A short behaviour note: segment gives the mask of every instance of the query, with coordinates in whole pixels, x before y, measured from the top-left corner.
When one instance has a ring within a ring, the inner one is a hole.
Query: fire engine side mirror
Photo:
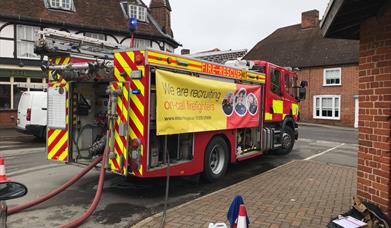
[[[23,196],[27,194],[27,190],[28,191],[26,186],[20,183],[14,182],[2,182],[4,183],[0,183],[0,201],[4,200],[8,200],[18,198]]]
[[[308,82],[306,81],[301,81],[300,86],[301,87],[303,88],[308,86]]]

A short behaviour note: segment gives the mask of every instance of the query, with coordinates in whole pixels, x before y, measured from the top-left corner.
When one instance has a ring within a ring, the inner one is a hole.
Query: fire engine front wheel
[[[283,155],[288,154],[292,151],[295,141],[294,131],[289,127],[285,127],[283,130],[281,137],[281,148],[276,150],[276,153],[279,154]]]
[[[224,175],[227,169],[228,163],[228,146],[224,139],[220,137],[214,137],[209,143],[206,149],[204,157],[204,171],[203,175],[205,179],[209,182],[213,182],[215,181]]]

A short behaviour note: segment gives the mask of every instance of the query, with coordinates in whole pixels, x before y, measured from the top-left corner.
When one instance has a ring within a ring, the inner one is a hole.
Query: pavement
[[[225,222],[228,226],[226,214],[233,199],[236,195],[241,195],[244,199],[251,227],[325,227],[331,218],[350,210],[352,198],[356,191],[356,168],[309,160],[296,160],[273,169],[218,191],[170,209],[167,212],[166,223],[165,227],[208,227],[209,223]],[[159,227],[162,219],[162,212],[138,222],[134,227]]]

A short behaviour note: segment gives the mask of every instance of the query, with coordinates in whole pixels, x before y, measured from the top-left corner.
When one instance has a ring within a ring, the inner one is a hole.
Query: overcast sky
[[[327,6],[328,0],[170,0],[172,11],[172,27],[174,34],[176,40],[183,45],[183,48],[189,48],[192,53],[217,48],[222,50],[233,49],[246,49],[250,50],[255,44],[278,28],[300,23],[301,19],[301,12],[316,9],[320,11],[320,17],[322,17]],[[143,0],[148,6],[151,0]],[[180,46],[176,52],[182,49]]]

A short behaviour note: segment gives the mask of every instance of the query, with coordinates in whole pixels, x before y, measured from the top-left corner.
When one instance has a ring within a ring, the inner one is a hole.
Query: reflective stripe
[[[293,116],[298,115],[299,111],[299,105],[298,104],[292,103],[292,115],[295,115]]]
[[[273,115],[270,113],[265,113],[265,120],[272,120],[273,119]]]
[[[273,100],[273,112],[276,114],[283,114],[283,101],[279,100]]]

